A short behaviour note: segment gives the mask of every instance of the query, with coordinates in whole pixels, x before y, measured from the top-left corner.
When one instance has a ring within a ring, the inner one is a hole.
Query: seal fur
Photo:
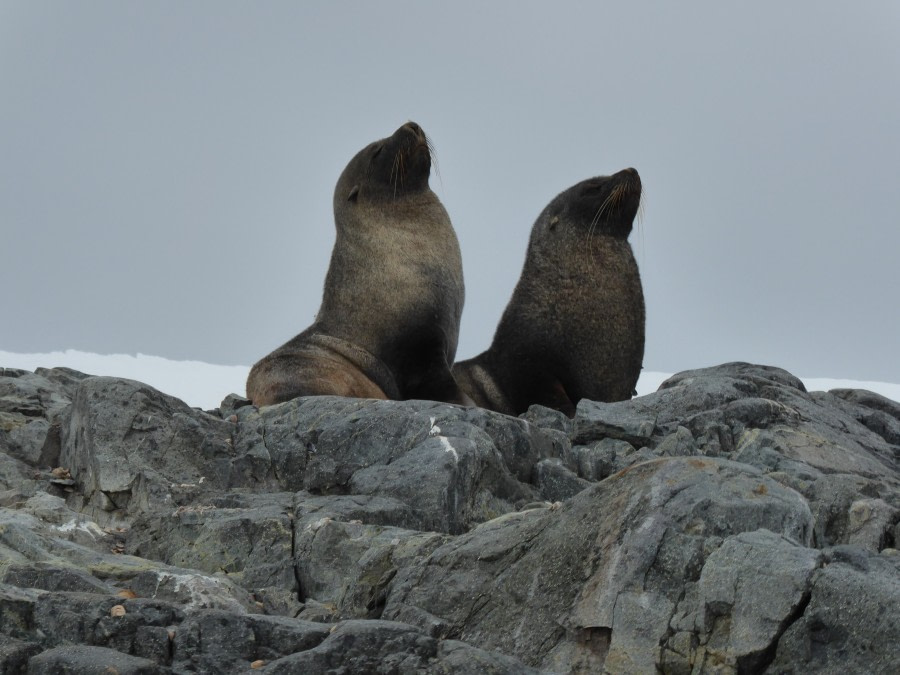
[[[325,281],[322,304],[313,325],[253,365],[247,380],[247,395],[256,406],[264,406],[306,395],[335,395],[352,397],[402,399],[416,398],[468,403],[449,372],[456,351],[464,294],[461,258],[457,238],[446,210],[428,184],[431,165],[431,148],[424,131],[411,121],[389,137],[369,144],[350,161],[336,184],[333,201],[337,235]]]
[[[637,170],[626,169],[615,174],[587,179],[558,194],[544,209],[533,225],[523,271],[488,350],[475,357],[455,364],[452,371],[459,384],[478,406],[512,415],[522,414],[532,404],[541,404],[574,416],[576,405],[581,398],[610,402],[631,398],[642,367],[645,333],[645,307],[637,264],[627,239],[641,201],[641,182]]]

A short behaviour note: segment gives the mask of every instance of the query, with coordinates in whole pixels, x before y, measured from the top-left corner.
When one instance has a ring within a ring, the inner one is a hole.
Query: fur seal
[[[387,138],[369,144],[352,158],[336,183],[333,200],[336,236],[319,311],[311,326],[252,366],[247,382],[247,397],[259,407],[306,395],[332,395],[400,400],[414,398],[471,404],[457,386],[449,370],[455,356],[465,292],[459,244],[447,212],[429,185],[431,146],[421,127],[410,121]]]
[[[562,192],[545,207],[533,226],[523,271],[488,350],[471,359],[456,364],[452,371],[461,388],[481,407],[513,415],[524,413],[531,404],[541,404],[574,416],[576,403],[583,398],[607,402],[630,399],[642,368],[645,333],[645,308],[638,268],[627,239],[640,204],[641,184],[638,172],[631,167],[615,174],[587,179]]]

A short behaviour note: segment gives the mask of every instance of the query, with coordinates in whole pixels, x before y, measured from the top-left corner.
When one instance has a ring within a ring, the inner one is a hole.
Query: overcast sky
[[[0,0],[0,286],[3,292],[0,350],[36,353],[66,348],[249,365],[313,322],[335,234],[331,206],[334,183],[355,152],[411,119],[421,124],[433,141],[438,163],[430,184],[444,203],[460,238],[467,294],[457,358],[466,358],[486,349],[520,272],[530,227],[545,203],[579,180],[635,166],[645,186],[643,217],[631,235],[648,303],[645,369],[672,372],[737,359],[779,366],[798,374],[900,382],[900,2],[692,2],[688,3],[506,2],[48,2]]]

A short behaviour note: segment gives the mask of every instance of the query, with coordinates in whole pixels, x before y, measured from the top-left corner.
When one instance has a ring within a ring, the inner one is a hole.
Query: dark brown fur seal
[[[475,358],[456,364],[452,371],[461,388],[481,407],[517,416],[534,403],[554,408],[572,416],[580,398],[607,402],[630,399],[641,371],[644,346],[645,310],[642,289],[636,262],[627,239],[640,203],[642,185],[637,170],[627,169],[613,175],[588,179],[567,189],[549,203],[533,226],[523,272],[498,326],[490,348]]]
[[[417,398],[453,402],[468,402],[449,373],[457,345],[464,290],[459,244],[446,210],[428,185],[432,157],[427,137],[418,125],[410,121],[389,137],[368,145],[350,161],[337,182],[333,201],[337,234],[326,278],[321,306],[313,325],[254,365],[247,380],[247,396],[259,407],[306,395],[335,395],[353,397],[401,399]]]

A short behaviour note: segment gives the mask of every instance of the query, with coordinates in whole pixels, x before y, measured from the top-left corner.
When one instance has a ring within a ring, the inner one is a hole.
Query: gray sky
[[[648,316],[645,369],[671,372],[738,359],[780,366],[800,375],[900,381],[900,226],[900,2],[773,2],[737,3],[451,2],[48,2],[0,0],[0,285],[4,295],[0,350],[34,352],[71,348],[249,365],[313,322],[335,234],[330,200],[339,173],[356,151],[412,118],[433,140],[439,165],[430,183],[448,209],[461,242],[467,290],[458,359],[486,349],[521,270],[530,226],[548,200],[578,180],[635,166],[645,186],[644,215],[631,237],[643,280]]]

